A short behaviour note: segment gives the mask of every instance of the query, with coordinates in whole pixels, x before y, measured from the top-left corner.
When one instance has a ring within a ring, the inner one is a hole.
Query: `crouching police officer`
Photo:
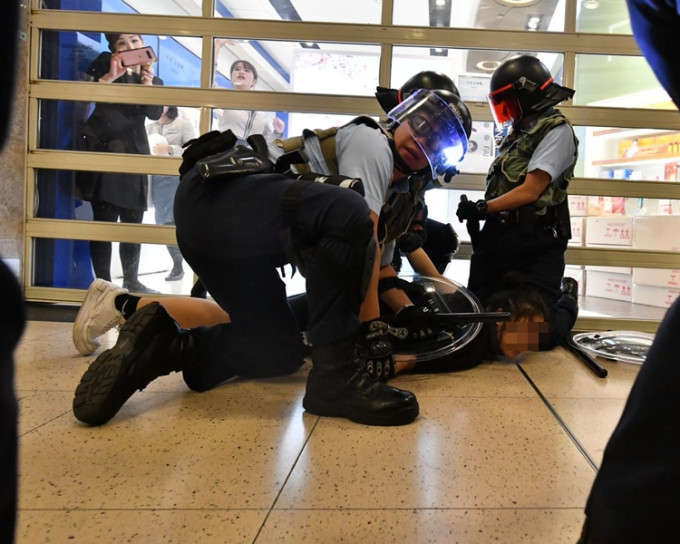
[[[565,264],[564,255],[571,232],[566,189],[574,173],[578,143],[570,122],[553,106],[573,96],[574,90],[556,84],[546,66],[537,58],[525,55],[510,59],[497,68],[491,78],[488,99],[498,129],[509,128],[509,132],[500,143],[499,153],[487,173],[485,199],[474,203],[463,197],[456,212],[460,221],[466,220],[473,246],[468,286],[485,305],[492,293],[502,288],[509,274],[538,289],[552,311],[550,318],[550,337],[543,340],[542,348],[549,349],[560,343],[573,326],[578,312],[575,281],[562,283]],[[486,220],[480,232],[479,220]]]
[[[206,135],[184,153],[182,176],[175,202],[177,237],[182,254],[218,304],[230,314],[231,323],[182,331],[159,304],[151,304],[138,311],[123,324],[116,346],[104,352],[89,366],[76,390],[73,406],[75,416],[85,423],[99,426],[112,418],[132,394],[159,376],[180,370],[189,389],[206,392],[234,376],[259,377],[287,374],[299,368],[306,353],[277,268],[293,260],[305,272],[309,312],[308,331],[313,366],[309,374],[303,405],[311,414],[345,418],[369,425],[401,425],[415,420],[420,409],[414,395],[375,380],[366,372],[367,361],[378,365],[391,361],[390,335],[395,331],[380,320],[377,292],[380,248],[376,243],[378,216],[390,186],[427,167],[435,175],[462,158],[467,148],[467,135],[461,117],[468,111],[456,96],[447,101],[432,91],[418,90],[389,114],[394,122],[388,132],[364,118],[336,130],[331,151],[321,152],[325,140],[307,130],[302,142],[311,170],[324,174],[329,153],[337,159],[336,172],[363,180],[365,198],[353,191],[323,183],[299,181],[272,171],[269,155],[238,146],[221,154],[221,141],[230,134]],[[212,177],[205,163],[222,165],[225,175]],[[213,155],[194,164],[197,157]],[[292,240],[294,257],[288,244]]]

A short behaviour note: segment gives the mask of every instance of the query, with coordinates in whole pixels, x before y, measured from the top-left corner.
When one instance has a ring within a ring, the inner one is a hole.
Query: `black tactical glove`
[[[456,214],[460,222],[467,221],[477,222],[486,218],[486,200],[478,200],[477,202],[473,202],[467,199],[466,195],[461,195],[461,199],[458,206]]]
[[[390,327],[383,321],[377,319],[361,323],[359,329],[359,339],[357,345],[357,353],[361,364],[365,367],[369,374],[380,381],[385,382],[394,376],[395,372],[394,360],[392,354],[392,346],[388,337],[390,334]]]
[[[400,341],[410,343],[434,338],[440,331],[439,327],[434,323],[431,317],[434,313],[432,309],[425,305],[421,306],[411,305],[404,308],[392,316],[387,317],[386,320],[392,329],[398,331],[405,331],[397,335]]]
[[[447,169],[443,176],[445,184],[449,184],[452,178],[459,173],[459,171],[456,166],[452,166],[448,168]]]

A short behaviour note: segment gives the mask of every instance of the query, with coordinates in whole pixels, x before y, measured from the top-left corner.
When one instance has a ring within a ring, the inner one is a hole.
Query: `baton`
[[[500,322],[509,321],[511,317],[510,312],[483,312],[479,313],[467,312],[454,313],[438,312],[424,314],[420,314],[417,318],[424,318],[430,320],[439,321],[448,324],[458,324],[482,322],[482,323],[495,322]]]
[[[604,367],[580,345],[574,340],[572,334],[567,334],[567,346],[571,352],[581,358],[581,359],[590,369],[597,376],[601,378],[606,378],[608,374],[608,370]]]

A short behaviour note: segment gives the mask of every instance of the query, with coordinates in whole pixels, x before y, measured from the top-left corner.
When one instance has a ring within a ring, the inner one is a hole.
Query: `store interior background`
[[[249,60],[258,67],[260,97],[268,91],[349,96],[370,96],[378,81],[382,48],[375,44],[279,41],[236,38],[221,52],[214,80],[217,86],[229,88],[228,68],[237,57]],[[570,207],[572,214],[572,248],[621,249],[676,252],[680,205],[672,198],[585,196],[572,193]],[[677,166],[680,159],[680,132],[666,129],[584,126],[575,126],[580,142],[577,177],[632,181],[677,182]],[[680,291],[680,270],[569,264],[566,273],[580,281],[582,315],[658,321]],[[486,0],[457,3],[453,12],[451,0],[394,1],[394,25],[548,32],[564,32],[567,0]],[[577,91],[572,105],[611,108],[674,109],[641,56],[576,54],[574,82],[564,81],[564,54],[536,52],[560,83],[572,85]],[[443,48],[393,45],[390,85],[397,87],[419,69],[436,69],[453,76],[464,100],[482,109],[492,69],[517,51]],[[214,17],[363,24],[380,24],[383,5],[379,0],[341,2],[302,0],[218,0]],[[494,154],[494,126],[487,111],[485,120],[475,116],[470,152],[460,166],[463,181],[473,175],[477,187],[459,189],[456,177],[449,188],[428,192],[427,200],[431,218],[452,223],[464,245],[445,274],[464,285],[467,280],[469,237],[454,215],[461,194],[480,199],[483,177]],[[86,240],[37,239],[25,245],[34,255],[24,276],[37,294],[43,286],[76,292],[61,298],[76,301],[92,279]],[[39,78],[62,81],[82,80],[83,62],[106,47],[100,32],[42,30]],[[199,36],[145,35],[145,41],[160,53],[156,71],[170,87],[193,88],[206,86],[201,76],[205,48]],[[38,186],[28,212],[43,220],[90,220],[89,204],[78,200],[71,190],[73,172],[65,169],[34,169]],[[201,16],[202,3],[195,0],[105,0],[101,3],[78,0],[52,1],[40,7],[135,14]],[[623,35],[631,34],[625,2],[610,0],[576,1],[576,31]],[[38,149],[72,150],[77,127],[65,121],[81,103],[62,100],[41,100]],[[193,280],[188,264],[183,282],[164,282],[170,262],[163,244],[143,243],[140,277],[148,286],[168,294],[188,294]],[[287,135],[299,134],[303,128],[328,126],[352,119],[352,115],[297,111],[277,111],[287,124]],[[202,107],[180,107],[183,117],[192,120],[198,132],[202,131]],[[304,289],[302,277],[286,278],[292,293]],[[122,274],[114,246],[112,272],[116,282]],[[144,226],[154,224],[152,208],[144,218]]]

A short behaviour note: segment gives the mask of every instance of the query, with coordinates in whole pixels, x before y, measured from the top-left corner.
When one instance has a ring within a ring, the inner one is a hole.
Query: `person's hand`
[[[422,306],[410,305],[402,309],[394,315],[385,319],[393,330],[405,330],[406,334],[402,333],[399,339],[409,343],[431,339],[439,335],[440,329],[431,318],[434,313],[432,309],[427,306]]]
[[[448,184],[450,183],[452,178],[460,172],[456,166],[451,166],[445,171],[443,176],[444,182],[444,184]]]
[[[395,375],[395,365],[392,353],[392,346],[388,337],[390,333],[390,327],[384,322],[378,319],[374,319],[360,324],[357,346],[357,353],[360,363],[370,375],[379,380],[385,382]]]
[[[107,83],[111,83],[126,73],[127,69],[122,63],[122,57],[119,52],[115,52],[111,55],[109,67],[109,72],[101,77],[99,81]]]
[[[283,133],[285,129],[285,122],[277,116],[276,116],[273,121],[273,128],[275,133],[278,134],[283,134]]]
[[[169,144],[162,142],[161,142],[154,144],[151,150],[153,155],[170,155],[171,146]]]
[[[141,83],[144,85],[153,85],[154,70],[152,64],[147,64],[145,65],[141,65],[140,69]]]
[[[468,200],[466,195],[462,195],[456,212],[456,215],[461,223],[464,221],[478,222],[486,217],[484,211],[486,208],[486,203],[483,199],[476,202]]]

